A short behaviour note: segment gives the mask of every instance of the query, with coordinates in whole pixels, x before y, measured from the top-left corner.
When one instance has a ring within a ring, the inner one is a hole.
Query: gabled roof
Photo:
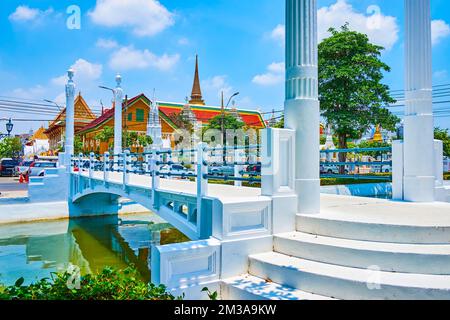
[[[116,107],[113,107],[105,112],[99,117],[94,120],[86,126],[79,131],[78,133],[83,133],[88,132],[95,129],[104,123],[108,121],[113,118],[114,118],[115,108]],[[150,105],[151,101],[143,94],[141,94],[129,100],[127,104],[123,103],[122,108],[124,110],[129,107],[133,105],[136,102],[140,100],[144,101],[147,105]]]
[[[75,121],[80,120],[92,120],[96,118],[95,114],[94,114],[80,93],[75,99],[74,103],[75,113]],[[48,133],[55,127],[61,126],[64,124],[66,116],[66,108],[64,108],[49,125],[48,129],[43,133]]]
[[[197,120],[206,124],[208,122],[213,118],[221,114],[221,107],[206,106],[194,105],[189,106],[197,118]],[[245,124],[250,127],[254,127],[259,129],[266,128],[265,122],[260,112],[251,110],[247,110],[237,109],[237,112],[242,119]],[[162,112],[165,116],[169,117],[173,114],[179,114],[183,110],[184,104],[173,103],[167,102],[158,102],[160,113]]]

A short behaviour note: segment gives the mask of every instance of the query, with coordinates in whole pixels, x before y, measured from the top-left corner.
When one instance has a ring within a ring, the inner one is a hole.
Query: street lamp
[[[11,117],[8,122],[6,124],[6,129],[8,133],[8,136],[9,138],[13,129],[14,125],[12,122]]]
[[[49,103],[53,104],[57,107],[60,112],[62,111],[62,109],[60,105],[59,105],[55,102],[51,100],[44,99],[43,101]]]
[[[228,108],[229,105],[232,99],[233,98],[239,95],[241,93],[237,92],[233,94],[229,99],[225,108],[225,109]]]

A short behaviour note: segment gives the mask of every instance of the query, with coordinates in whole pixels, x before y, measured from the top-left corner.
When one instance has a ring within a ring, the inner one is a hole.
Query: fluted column
[[[117,155],[122,153],[122,133],[123,127],[122,129],[123,115],[123,90],[121,87],[121,83],[122,79],[120,75],[116,75],[116,87],[114,90],[115,107],[114,120],[114,154]]]
[[[66,94],[66,117],[65,140],[64,148],[65,158],[65,166],[70,169],[71,158],[74,154],[74,132],[75,112],[74,108],[75,90],[75,85],[73,80],[74,74],[74,69],[69,69],[67,73],[68,75],[68,81],[65,88]]]
[[[408,201],[421,202],[434,201],[435,180],[433,167],[434,159],[434,127],[432,101],[432,50],[430,0],[405,0],[405,19],[406,23],[405,38],[405,65],[406,69],[405,76],[405,88],[406,104],[404,126],[404,199]]]
[[[318,94],[318,47],[317,24],[317,0],[286,0],[286,78],[285,127],[296,131],[295,181],[295,188],[298,198],[298,213],[318,213],[320,209],[320,156],[319,152],[320,144],[320,116]]]

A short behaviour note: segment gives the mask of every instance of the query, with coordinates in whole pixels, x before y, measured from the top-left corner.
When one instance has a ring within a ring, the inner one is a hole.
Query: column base
[[[404,176],[404,200],[412,202],[435,202],[435,177],[432,176],[428,177],[424,176],[420,177],[416,176]]]
[[[320,179],[304,180],[296,179],[295,184],[295,188],[298,199],[297,209],[298,213],[305,214],[315,214],[320,213]]]

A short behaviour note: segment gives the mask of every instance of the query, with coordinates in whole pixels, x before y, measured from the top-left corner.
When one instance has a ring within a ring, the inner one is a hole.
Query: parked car
[[[208,173],[209,175],[226,176],[233,176],[234,174],[234,167],[232,166],[214,166],[208,168]]]
[[[19,160],[15,160],[10,158],[4,158],[0,160],[0,176],[14,176],[15,168],[19,163]]]
[[[26,173],[30,176],[44,176],[45,174],[45,169],[51,168],[55,168],[57,167],[57,163],[56,162],[46,161],[36,161],[32,163]]]
[[[20,164],[16,166],[15,169],[14,175],[17,176],[18,176],[21,174],[25,174],[28,170],[30,166],[33,162],[32,160],[27,160],[19,163]]]
[[[160,177],[164,178],[169,177],[169,173],[172,174],[194,174],[194,171],[190,170],[185,167],[181,165],[175,164],[171,165],[165,165],[161,167],[159,171],[160,173]]]
[[[389,165],[373,165],[372,168],[371,172],[374,173],[392,173],[392,167]]]
[[[320,165],[320,173],[322,174],[326,174],[330,175],[335,174],[339,174],[340,172],[340,166],[336,165]],[[350,171],[349,170],[347,166],[346,165],[344,172],[344,174],[349,174]]]

